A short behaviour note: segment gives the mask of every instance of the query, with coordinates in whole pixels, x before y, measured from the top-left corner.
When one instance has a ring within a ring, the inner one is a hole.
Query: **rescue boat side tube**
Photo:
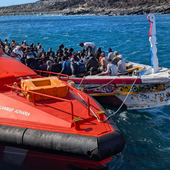
[[[112,156],[122,151],[124,147],[125,143],[125,142],[120,132],[117,130],[111,133],[98,137],[78,135],[74,134],[54,132],[38,130],[30,129],[23,128],[10,126],[0,125],[0,144],[5,145],[22,148],[25,149],[37,151],[47,152],[47,153],[51,152],[55,154],[61,154],[73,156],[77,156],[85,159],[97,161],[100,161],[107,158]]]

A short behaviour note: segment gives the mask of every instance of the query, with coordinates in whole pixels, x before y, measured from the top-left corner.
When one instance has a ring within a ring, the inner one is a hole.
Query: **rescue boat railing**
[[[87,102],[88,115],[90,116],[90,100],[88,95],[75,88],[74,88],[68,84],[67,85],[67,86],[78,94],[76,95],[82,99],[81,95],[85,97],[87,99],[86,103]],[[42,73],[45,73],[49,75],[49,77],[52,75],[58,75],[58,77],[59,79],[63,81],[61,78],[61,75],[63,77],[67,77],[67,79],[64,79],[65,80],[64,81],[68,81],[69,80],[69,76],[65,74],[57,73],[48,71],[36,70],[35,71],[39,73],[40,76],[42,76]]]
[[[23,91],[33,95],[33,100],[34,106],[36,102],[35,97],[35,95],[37,95],[48,98],[62,101],[69,102],[71,106],[71,117],[73,121],[74,117],[74,114],[73,105],[72,101],[65,99],[53,96],[52,96],[45,94],[40,93],[27,90],[19,88],[20,87],[16,87],[8,85],[6,86],[9,87],[11,89],[13,89],[17,91],[18,93],[18,91],[22,92]]]
[[[36,70],[35,71],[39,73],[40,76],[42,76],[42,73],[45,73],[49,75],[50,78],[52,74],[53,75],[58,75],[58,78],[61,80],[60,76],[61,78],[61,76],[66,77],[67,77],[67,82],[69,80],[69,76],[65,74],[57,73],[48,71]]]

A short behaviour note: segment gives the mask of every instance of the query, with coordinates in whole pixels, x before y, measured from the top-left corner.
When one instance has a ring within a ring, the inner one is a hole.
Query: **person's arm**
[[[106,71],[99,74],[97,75],[101,76],[109,73],[109,64],[107,64],[107,70]]]

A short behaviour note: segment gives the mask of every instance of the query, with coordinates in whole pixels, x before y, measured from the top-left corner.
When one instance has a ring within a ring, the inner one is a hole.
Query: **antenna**
[[[148,21],[151,22],[149,33],[150,50],[151,54],[151,59],[152,73],[156,73],[159,72],[159,68],[158,64],[159,64],[157,56],[157,52],[156,41],[157,40],[156,35],[156,25],[155,18],[154,14],[149,14],[147,17]]]

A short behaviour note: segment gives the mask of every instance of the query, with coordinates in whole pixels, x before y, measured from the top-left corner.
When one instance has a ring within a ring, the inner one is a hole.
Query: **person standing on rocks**
[[[82,47],[85,47],[87,51],[89,48],[90,50],[90,54],[96,55],[95,54],[95,49],[96,47],[94,43],[92,42],[88,42],[82,43],[82,41],[79,45]]]

